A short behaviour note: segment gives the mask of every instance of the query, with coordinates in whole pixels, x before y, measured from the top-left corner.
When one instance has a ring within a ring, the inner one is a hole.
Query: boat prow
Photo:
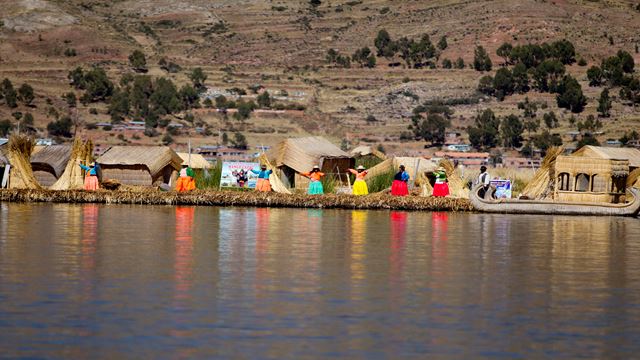
[[[599,203],[577,202],[560,202],[548,200],[495,199],[489,199],[487,195],[483,199],[477,194],[481,187],[477,185],[470,193],[470,200],[475,209],[482,212],[512,214],[584,215],[591,216],[637,216],[640,211],[640,190],[632,187],[626,190],[632,195],[632,201],[621,204]]]

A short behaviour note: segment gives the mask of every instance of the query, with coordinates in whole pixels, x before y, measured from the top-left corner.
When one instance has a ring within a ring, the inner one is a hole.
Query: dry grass
[[[243,206],[264,207],[312,208],[345,209],[382,209],[428,211],[472,211],[473,207],[467,199],[411,196],[407,197],[397,197],[384,194],[378,194],[366,196],[340,195],[333,195],[313,196],[301,194],[287,194],[251,192],[217,191],[206,191],[198,190],[186,193],[164,192],[157,190],[148,189],[144,191],[112,191],[104,190],[94,191],[72,190],[57,191],[47,190],[0,190],[0,201],[11,202],[41,202],[76,203],[133,204],[167,205]]]
[[[442,166],[445,170],[451,196],[459,198],[469,199],[469,190],[466,186],[466,182],[459,174],[456,170],[453,163],[446,159],[440,160],[439,166]]]

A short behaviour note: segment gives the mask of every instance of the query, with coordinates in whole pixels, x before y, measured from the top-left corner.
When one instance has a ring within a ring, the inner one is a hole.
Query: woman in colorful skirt
[[[356,179],[353,185],[353,192],[352,190],[353,195],[368,195],[368,188],[366,183],[364,179],[367,174],[367,172],[361,164],[356,170],[352,169],[348,169],[348,171],[356,176]]]
[[[435,184],[433,188],[433,196],[440,197],[445,197],[449,195],[449,190],[446,172],[443,167],[439,167],[434,173],[436,179]]]
[[[261,165],[260,170],[252,169],[251,172],[258,175],[258,179],[257,184],[255,190],[262,192],[271,192],[271,187],[269,179],[270,174],[274,171],[268,170],[266,165]]]
[[[79,162],[79,166],[86,171],[85,175],[84,184],[84,190],[95,190],[99,189],[99,183],[97,175],[96,167],[95,162],[91,162],[88,167]]]
[[[321,172],[319,166],[315,165],[310,172],[300,174],[310,179],[310,183],[308,191],[308,195],[320,195],[324,194],[323,187],[321,182],[321,178],[326,175]]]
[[[392,184],[391,194],[395,196],[405,196],[409,195],[407,183],[410,178],[408,173],[405,170],[404,165],[400,165],[400,171],[394,176],[394,180]]]
[[[176,184],[176,191],[180,192],[184,192],[193,190],[196,188],[193,170],[190,167],[184,166],[183,167],[180,172],[180,174]]]

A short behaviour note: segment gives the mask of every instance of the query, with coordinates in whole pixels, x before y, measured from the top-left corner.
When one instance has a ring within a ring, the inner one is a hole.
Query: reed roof
[[[182,160],[178,154],[170,148],[165,146],[114,146],[109,149],[95,161],[102,165],[141,165],[146,166],[153,177],[168,165],[177,170],[181,168]]]
[[[190,163],[190,167],[194,169],[207,169],[211,168],[211,164],[200,154],[193,154],[189,155],[188,153],[178,152],[178,156],[182,159],[184,165]]]
[[[268,152],[268,157],[274,166],[279,167],[285,165],[293,169],[298,172],[306,172],[311,170],[314,165],[321,165],[322,159],[334,159],[339,158],[352,159],[352,156],[342,150],[329,141],[322,137],[306,137],[302,138],[292,138],[282,141]]]
[[[576,157],[586,157],[606,159],[628,160],[630,167],[636,168],[640,167],[640,150],[633,148],[621,148],[605,147],[586,145],[574,152],[571,156]]]
[[[387,159],[386,155],[371,146],[362,145],[357,147],[350,151],[350,154],[354,157],[362,157],[370,155],[377,157],[383,160]]]
[[[30,162],[32,166],[40,165],[52,169],[56,178],[60,177],[64,171],[71,155],[72,147],[69,145],[52,145],[48,146],[35,146],[34,151],[31,157]]]
[[[606,159],[590,157],[568,156],[558,156],[555,163],[555,170],[556,174],[566,172],[575,174],[579,173],[594,174],[609,174],[614,177],[629,176],[629,161],[625,159],[624,160],[614,159]]]

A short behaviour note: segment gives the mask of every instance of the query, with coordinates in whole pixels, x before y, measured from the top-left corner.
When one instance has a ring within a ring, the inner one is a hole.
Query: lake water
[[[634,358],[640,350],[640,219],[593,217],[516,216],[454,213],[145,206],[18,204],[0,203],[0,357],[117,359],[124,358],[369,358],[428,358],[449,359],[478,358]]]

